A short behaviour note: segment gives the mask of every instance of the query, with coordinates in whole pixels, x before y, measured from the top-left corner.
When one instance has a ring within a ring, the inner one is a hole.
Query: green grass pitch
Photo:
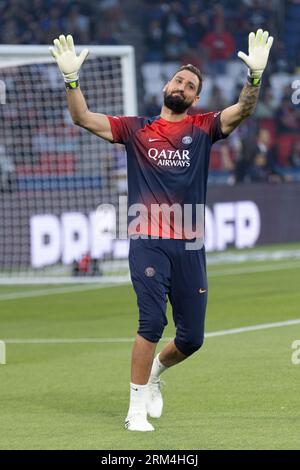
[[[207,338],[202,349],[186,361],[164,373],[164,413],[160,420],[149,419],[155,427],[155,432],[149,433],[128,432],[123,429],[129,396],[131,341],[118,342],[118,338],[134,338],[137,325],[137,311],[135,295],[130,285],[121,286],[52,294],[54,287],[21,286],[0,288],[0,339],[12,340],[7,342],[7,365],[0,365],[0,449],[182,449],[299,449],[300,421],[300,366],[292,363],[292,342],[300,337],[300,325],[288,326]],[[206,333],[210,332],[300,318],[300,260],[256,262],[209,267],[209,299],[207,312]],[[115,342],[23,343],[15,340],[44,339],[59,339],[110,338]],[[170,307],[168,307],[169,324],[165,331],[164,338],[173,337],[174,331]],[[49,289],[48,295],[24,297],[22,293]],[[7,298],[7,294],[16,294],[16,298]],[[161,342],[157,350],[164,346]]]

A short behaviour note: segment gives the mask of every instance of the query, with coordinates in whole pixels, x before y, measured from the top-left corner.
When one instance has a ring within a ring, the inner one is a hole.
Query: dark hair
[[[173,78],[176,74],[180,72],[180,71],[187,70],[193,73],[198,77],[199,81],[199,83],[197,91],[197,95],[199,95],[201,91],[202,87],[203,78],[201,73],[199,69],[193,65],[191,64],[186,64],[188,65],[184,65],[177,70],[172,77]]]

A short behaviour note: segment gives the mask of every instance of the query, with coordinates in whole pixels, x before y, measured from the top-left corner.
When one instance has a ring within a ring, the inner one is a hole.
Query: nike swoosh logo
[[[159,141],[161,139],[157,138],[149,138],[149,142]]]
[[[206,292],[206,289],[204,289],[200,288],[199,291],[200,295],[201,294]]]

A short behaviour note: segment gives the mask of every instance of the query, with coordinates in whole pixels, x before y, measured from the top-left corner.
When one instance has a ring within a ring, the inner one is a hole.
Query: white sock
[[[162,372],[163,372],[169,367],[164,366],[160,361],[159,359],[159,355],[158,353],[156,357],[155,357],[153,362],[151,371],[149,381],[157,381]]]
[[[148,386],[147,384],[143,385],[133,384],[135,383],[130,383],[130,401],[128,415],[129,416],[139,411],[146,411],[147,394]]]

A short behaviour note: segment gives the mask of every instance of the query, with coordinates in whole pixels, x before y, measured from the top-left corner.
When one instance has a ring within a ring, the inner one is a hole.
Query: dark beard
[[[176,94],[168,94],[168,96],[166,92],[164,94],[164,105],[171,110],[177,114],[181,114],[185,112],[191,105],[191,103],[187,103],[184,98],[180,95]]]

